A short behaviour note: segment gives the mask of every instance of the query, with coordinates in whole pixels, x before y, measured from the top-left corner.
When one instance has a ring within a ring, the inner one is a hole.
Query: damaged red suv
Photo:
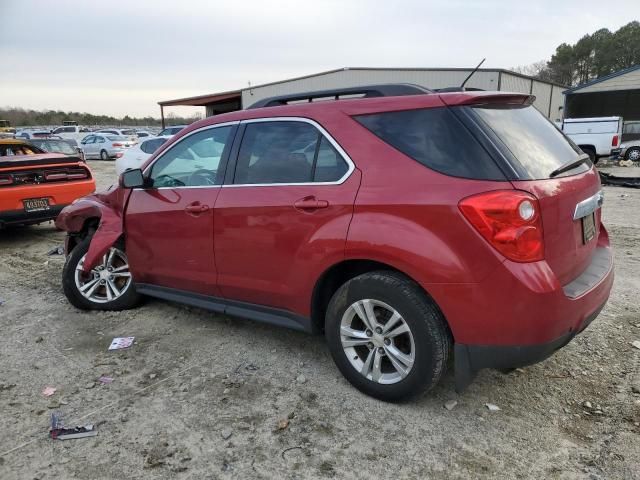
[[[465,388],[481,368],[509,369],[541,361],[569,342],[596,317],[608,299],[613,280],[612,254],[606,229],[601,222],[602,193],[598,175],[587,156],[532,106],[533,96],[492,92],[432,92],[412,85],[381,85],[268,99],[246,110],[211,117],[189,126],[160,148],[141,169],[124,172],[117,188],[85,198],[64,209],[55,224],[68,232],[63,286],[70,303],[81,309],[119,310],[135,307],[145,295],[308,332],[323,332],[337,367],[355,387],[379,399],[398,400],[430,388],[440,380],[453,354],[457,390]],[[312,102],[323,96],[337,100]]]

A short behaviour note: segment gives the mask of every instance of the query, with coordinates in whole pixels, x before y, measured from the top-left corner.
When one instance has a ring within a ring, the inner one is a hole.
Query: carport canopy
[[[201,106],[205,107],[207,116],[209,116],[241,109],[241,90],[235,90],[214,94],[204,95],[157,102],[160,106],[162,126],[163,130],[165,126],[164,107],[169,106]]]

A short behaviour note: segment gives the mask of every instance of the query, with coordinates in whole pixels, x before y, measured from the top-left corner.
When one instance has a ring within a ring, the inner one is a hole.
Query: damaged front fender
[[[63,209],[56,221],[56,226],[70,234],[77,234],[82,232],[87,222],[93,219],[99,219],[99,225],[92,237],[83,265],[83,272],[88,273],[117,241],[123,234],[123,222],[125,206],[131,190],[125,190],[118,187],[111,187],[109,190],[85,197]]]

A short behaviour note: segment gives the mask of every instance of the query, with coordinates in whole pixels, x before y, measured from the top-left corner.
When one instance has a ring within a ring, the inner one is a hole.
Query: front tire
[[[399,401],[416,395],[433,387],[441,378],[445,370],[451,346],[451,339],[443,317],[435,304],[416,283],[398,272],[377,271],[361,275],[350,280],[340,287],[331,299],[327,310],[325,330],[331,354],[339,370],[353,386],[370,396],[386,401]]]
[[[630,160],[634,162],[636,162],[640,161],[640,148],[634,147],[633,148],[629,148],[625,154],[625,158],[626,160]]]
[[[63,290],[69,302],[77,308],[85,310],[124,310],[133,308],[139,304],[140,297],[135,288],[124,249],[121,245],[116,245],[110,248],[101,261],[87,275],[81,270],[92,237],[88,237],[75,247],[67,258],[63,271],[62,278]]]
[[[100,159],[104,161],[108,161],[110,158],[108,152],[105,150],[101,150],[100,155]]]

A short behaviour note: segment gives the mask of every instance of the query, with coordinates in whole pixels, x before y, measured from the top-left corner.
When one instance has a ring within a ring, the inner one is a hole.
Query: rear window
[[[121,130],[121,134],[123,135],[127,135],[127,136],[131,135],[135,136],[136,134],[135,130]]]
[[[447,175],[472,179],[505,180],[504,175],[487,152],[448,108],[431,108],[414,110],[364,115],[353,117],[362,125],[384,141],[418,162],[434,170]]]
[[[149,154],[153,154],[167,139],[158,138],[156,139],[148,140],[141,143],[140,148],[143,152]]]
[[[476,107],[472,109],[478,116],[496,135],[506,149],[511,162],[518,173],[519,178],[524,180],[547,179],[553,171],[562,166],[578,159],[583,153],[557,127],[532,106],[496,106]],[[571,174],[581,173],[590,169],[590,164],[586,163],[566,173]]]
[[[108,140],[113,141],[127,141],[129,140],[128,137],[117,135],[108,135],[107,138]]]

